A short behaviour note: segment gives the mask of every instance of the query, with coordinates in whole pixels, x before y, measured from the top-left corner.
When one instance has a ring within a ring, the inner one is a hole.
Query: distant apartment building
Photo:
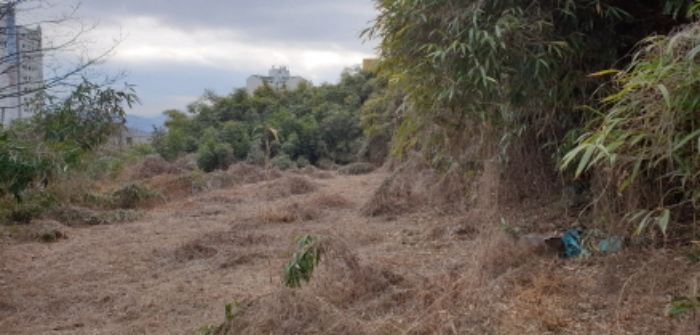
[[[283,89],[292,90],[296,89],[301,83],[311,84],[311,82],[299,76],[290,76],[290,72],[286,66],[282,66],[277,69],[274,65],[269,71],[268,76],[256,75],[249,76],[246,82],[246,88],[248,93],[252,95],[257,88],[262,87],[266,83],[271,87],[279,90]]]
[[[43,78],[42,33],[40,26],[34,29],[28,27],[16,25],[14,3],[0,4],[0,124],[9,124],[12,120],[30,117],[34,113],[36,104],[42,98],[41,91],[44,83]]]

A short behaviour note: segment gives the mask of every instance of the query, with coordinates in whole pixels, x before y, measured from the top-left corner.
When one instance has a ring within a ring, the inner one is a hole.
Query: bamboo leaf
[[[641,160],[637,160],[634,167],[632,175],[623,182],[619,188],[619,191],[622,192],[630,185],[633,183],[637,176],[640,170],[641,166]]]
[[[668,209],[664,209],[661,216],[658,221],[658,225],[665,237],[668,226],[670,219],[670,210]]]
[[[575,176],[578,177],[587,167],[590,161],[590,159],[593,153],[596,148],[594,145],[589,145],[580,162],[576,171]]]
[[[593,73],[588,75],[589,77],[593,77],[602,76],[610,74],[615,74],[620,73],[620,70],[612,69],[607,69],[609,70],[605,70]]]
[[[635,229],[634,235],[640,235],[644,230],[648,224],[649,221],[653,213],[652,211],[648,211],[641,220],[638,225],[636,231]]]

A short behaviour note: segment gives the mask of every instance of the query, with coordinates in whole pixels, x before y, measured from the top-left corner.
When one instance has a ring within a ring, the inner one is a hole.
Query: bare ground
[[[232,334],[700,334],[700,322],[690,315],[675,321],[663,317],[664,308],[672,297],[696,294],[700,268],[673,250],[630,250],[603,258],[568,261],[513,239],[494,229],[493,214],[477,210],[447,214],[419,204],[402,214],[367,217],[360,210],[388,175],[382,171],[360,176],[331,175],[294,181],[290,172],[285,178],[237,185],[182,198],[151,210],[144,219],[130,223],[90,227],[60,228],[69,237],[53,243],[15,242],[0,246],[0,334],[196,334],[200,327],[224,323],[224,304],[240,301],[245,313],[220,331]],[[283,268],[294,249],[293,237],[307,234],[321,235],[330,240],[335,251],[326,257],[311,283],[296,291],[282,287]],[[547,220],[546,211],[527,215],[531,218]]]

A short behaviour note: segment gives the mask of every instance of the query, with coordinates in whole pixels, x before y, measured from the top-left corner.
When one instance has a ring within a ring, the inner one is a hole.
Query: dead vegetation
[[[340,174],[353,175],[358,175],[370,173],[376,170],[376,166],[370,163],[356,162],[358,163],[353,163],[343,166],[336,171]]]
[[[677,249],[626,249],[617,254],[572,260],[561,259],[553,252],[517,238],[510,227],[547,234],[571,220],[569,214],[551,207],[498,207],[498,170],[488,165],[479,174],[435,173],[417,159],[400,167],[411,176],[378,172],[361,176],[331,174],[334,178],[314,179],[315,169],[279,172],[240,164],[217,174],[199,174],[194,171],[150,177],[140,181],[168,198],[134,221],[116,225],[89,226],[101,212],[86,207],[66,208],[55,214],[63,220],[35,222],[27,226],[37,230],[31,239],[13,239],[0,246],[0,328],[7,333],[65,333],[96,332],[108,334],[141,333],[196,333],[199,328],[223,334],[680,334],[697,333],[698,321],[690,314],[672,321],[663,314],[673,296],[696,296],[700,271],[698,246]],[[322,236],[325,253],[310,282],[295,290],[282,285],[283,268],[294,245],[293,238],[308,234]],[[462,192],[480,192],[478,200],[461,197]],[[37,234],[44,235],[53,243],[37,243]],[[227,317],[223,306],[233,306]]]
[[[466,211],[474,203],[477,184],[476,180],[477,174],[476,170],[462,174],[462,169],[456,164],[442,175],[429,166],[425,159],[418,154],[414,154],[403,163],[396,168],[374,193],[371,200],[366,203],[362,209],[363,215],[370,216],[404,213],[426,208],[437,209],[444,211]]]

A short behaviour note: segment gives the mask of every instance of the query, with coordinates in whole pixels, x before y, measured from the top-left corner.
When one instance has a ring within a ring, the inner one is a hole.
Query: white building
[[[12,120],[30,117],[35,111],[36,103],[41,103],[42,95],[41,91],[44,85],[43,76],[42,33],[40,26],[34,29],[23,26],[17,26],[15,22],[14,3],[0,5],[0,124],[9,124]]]
[[[151,143],[154,134],[133,128],[126,128],[120,135],[114,136],[111,140],[112,145],[121,147],[127,145],[146,144]]]
[[[290,72],[286,66],[282,66],[277,69],[274,65],[269,71],[269,76],[255,75],[249,76],[246,82],[246,89],[251,96],[257,88],[264,86],[265,82],[270,86],[278,90],[284,89],[293,90],[297,88],[302,82],[311,85],[311,82],[299,76],[290,76]]]

